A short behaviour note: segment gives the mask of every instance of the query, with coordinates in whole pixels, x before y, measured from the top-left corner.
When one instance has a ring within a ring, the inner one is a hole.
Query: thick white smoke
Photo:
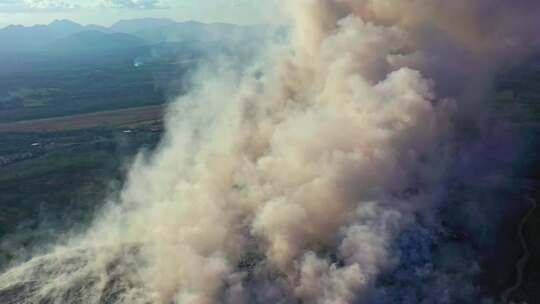
[[[450,303],[456,301],[448,287],[436,302],[427,294],[399,296],[394,293],[402,265],[426,257],[432,233],[425,228],[436,229],[436,208],[453,155],[455,125],[472,100],[484,94],[495,65],[520,54],[525,42],[532,42],[522,22],[537,21],[538,5],[529,0],[507,4],[502,1],[382,0],[296,0],[290,5],[294,23],[290,47],[273,49],[256,68],[240,75],[223,68],[216,77],[202,72],[197,87],[170,107],[165,138],[155,155],[141,156],[132,167],[118,202],[112,202],[88,233],[51,253],[12,269],[0,277],[3,300],[8,303],[161,303],[203,304],[222,303],[389,303],[391,297],[400,297],[400,303]],[[426,262],[415,270],[420,279],[436,287],[445,281]],[[491,24],[483,24],[489,9]]]

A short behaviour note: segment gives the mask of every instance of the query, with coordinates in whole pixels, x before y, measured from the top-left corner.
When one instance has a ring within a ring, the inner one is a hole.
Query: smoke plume
[[[540,21],[540,5],[537,1],[437,0],[295,0],[288,4],[293,22],[290,45],[272,47],[255,66],[242,72],[224,67],[211,74],[201,69],[189,94],[179,98],[170,108],[166,121],[167,133],[156,153],[140,156],[132,167],[118,201],[111,201],[86,234],[76,237],[53,251],[6,272],[0,278],[0,298],[5,303],[180,303],[184,304],[245,303],[303,303],[326,304],[365,303],[479,303],[492,301],[474,286],[473,278],[481,269],[468,253],[444,242],[445,230],[438,213],[447,200],[449,175],[460,153],[463,129],[479,125],[496,69],[524,57],[535,46],[534,31]]]

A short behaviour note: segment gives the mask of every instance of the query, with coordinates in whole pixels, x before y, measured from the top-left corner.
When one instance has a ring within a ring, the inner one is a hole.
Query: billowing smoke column
[[[179,303],[183,304],[244,303],[314,303],[318,304],[387,303],[489,303],[474,286],[471,279],[478,267],[474,261],[450,275],[433,260],[438,243],[445,230],[436,214],[447,191],[444,185],[457,152],[461,125],[474,123],[496,67],[520,57],[534,45],[530,30],[538,28],[540,3],[535,1],[439,0],[299,0],[290,3],[294,24],[290,47],[274,48],[256,67],[241,75],[223,68],[216,77],[202,72],[197,87],[170,107],[166,137],[156,153],[140,157],[129,172],[128,181],[117,202],[112,202],[88,233],[44,256],[39,257],[0,276],[2,303]]]

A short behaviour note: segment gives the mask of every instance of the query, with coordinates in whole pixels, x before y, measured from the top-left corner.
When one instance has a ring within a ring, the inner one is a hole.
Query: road
[[[525,267],[526,267],[531,256],[529,248],[526,240],[524,234],[525,226],[527,222],[537,208],[537,204],[536,200],[531,198],[527,199],[531,202],[531,208],[523,218],[520,223],[518,229],[518,236],[524,253],[522,257],[517,261],[516,266],[516,277],[514,285],[509,288],[505,290],[501,297],[503,304],[509,303],[509,297],[517,290],[522,286],[523,282],[523,278]]]

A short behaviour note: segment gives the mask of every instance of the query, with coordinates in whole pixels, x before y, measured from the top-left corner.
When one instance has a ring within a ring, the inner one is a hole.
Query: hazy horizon
[[[104,26],[109,26],[121,20],[145,18],[167,18],[178,22],[193,21],[208,23],[224,22],[238,24],[255,24],[280,22],[280,18],[276,17],[276,13],[270,10],[270,4],[273,0],[256,1],[250,0],[237,0],[233,1],[227,0],[200,1],[190,0],[181,1],[161,0],[131,0],[127,1],[109,0],[94,1],[76,0],[68,0],[64,1],[56,0],[45,1],[41,0],[0,0],[0,27],[11,25],[19,25],[30,26],[40,24],[48,24],[55,20],[68,19],[84,25],[92,24]]]
[[[67,21],[76,23],[83,26],[102,26],[108,28],[120,22],[125,21],[152,19],[159,20],[169,20],[175,22],[181,23],[196,22],[204,24],[217,24],[221,23],[226,24],[230,24],[244,26],[249,26],[264,25],[269,23],[250,23],[240,24],[231,22],[221,21],[204,21],[191,19],[181,20],[176,20],[171,18],[163,17],[142,17],[138,18],[133,18],[118,19],[110,24],[101,25],[103,24],[89,23],[79,22],[70,18],[54,19],[48,22],[29,24],[5,23],[0,23],[0,30],[4,29],[10,26],[21,26],[28,27],[44,25],[44,26],[49,25],[55,22]]]

